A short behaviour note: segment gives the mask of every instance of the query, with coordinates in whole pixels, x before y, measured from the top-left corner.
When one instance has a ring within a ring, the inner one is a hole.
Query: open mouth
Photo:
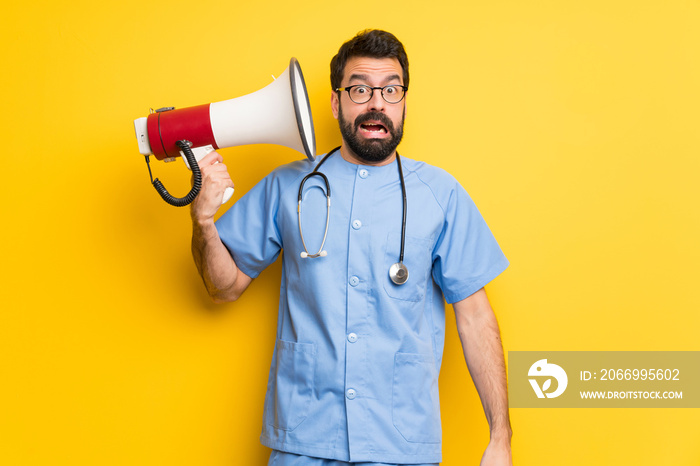
[[[382,124],[378,122],[370,121],[372,122],[366,122],[359,125],[360,130],[364,133],[368,135],[383,135],[388,133],[387,128]]]

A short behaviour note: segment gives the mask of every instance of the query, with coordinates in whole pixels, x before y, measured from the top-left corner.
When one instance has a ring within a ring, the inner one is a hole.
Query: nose
[[[367,103],[370,111],[374,111],[383,112],[385,111],[386,102],[382,96],[380,89],[374,89],[371,99]]]

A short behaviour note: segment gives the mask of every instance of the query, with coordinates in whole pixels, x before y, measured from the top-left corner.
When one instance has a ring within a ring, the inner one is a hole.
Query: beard
[[[384,113],[378,112],[370,112],[359,115],[352,124],[344,118],[341,105],[338,117],[341,135],[351,151],[360,159],[366,162],[373,163],[377,163],[385,160],[393,153],[402,139],[405,113],[405,109],[399,124],[395,129],[392,122]],[[379,139],[364,139],[358,136],[359,127],[363,123],[371,120],[380,121],[391,137]]]

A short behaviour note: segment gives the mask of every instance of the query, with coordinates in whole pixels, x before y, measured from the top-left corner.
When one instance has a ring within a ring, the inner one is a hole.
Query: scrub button
[[[349,281],[350,285],[354,287],[358,285],[360,281],[358,277],[356,276],[352,276]]]
[[[360,229],[362,226],[362,222],[359,220],[354,220],[352,223],[352,228],[356,230]]]
[[[360,169],[359,171],[359,175],[362,179],[366,179],[367,178],[369,174],[368,170],[364,169]]]
[[[350,333],[347,337],[348,341],[351,343],[355,343],[358,339],[358,338],[357,334],[353,333]]]
[[[357,394],[355,390],[353,389],[348,389],[346,392],[346,397],[351,400],[355,399]]]

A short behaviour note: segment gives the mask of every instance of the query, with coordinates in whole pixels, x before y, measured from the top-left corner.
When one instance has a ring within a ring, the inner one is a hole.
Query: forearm
[[[220,154],[213,151],[198,162],[202,173],[202,187],[198,195],[191,205],[190,211],[193,228],[191,249],[195,263],[209,294],[215,302],[222,302],[235,301],[240,296],[250,283],[252,279],[238,269],[234,260],[219,237],[214,221],[215,215],[221,205],[222,196],[227,187],[234,187]]]
[[[509,442],[512,434],[508,410],[507,383],[503,348],[497,320],[483,289],[465,300],[455,303],[457,325],[467,365],[481,400],[482,404],[490,429],[492,440],[505,441]]]
[[[235,301],[245,289],[250,279],[240,271],[219,236],[213,220],[199,221],[193,219],[192,254],[198,270],[203,279],[206,288],[209,294],[215,302],[224,302]]]

